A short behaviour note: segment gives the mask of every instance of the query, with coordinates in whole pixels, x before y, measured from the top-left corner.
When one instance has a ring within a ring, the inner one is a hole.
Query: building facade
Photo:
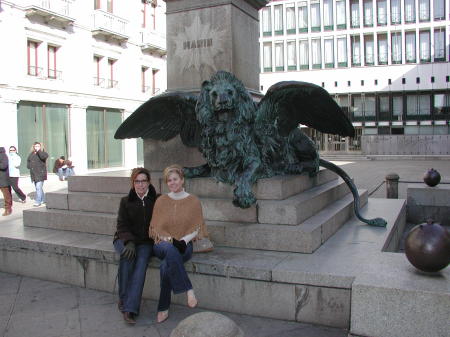
[[[357,135],[354,139],[344,140],[339,137],[321,134],[313,130],[306,130],[322,151],[361,151],[361,140],[366,135],[390,136],[401,135],[389,139],[398,139],[413,136],[449,137],[450,102],[449,75],[450,4],[448,0],[284,0],[270,2],[260,13],[260,37],[261,91],[265,92],[274,83],[285,80],[296,80],[314,83],[325,88],[335,99],[356,127]]]
[[[115,131],[122,121],[140,105],[154,95],[166,90],[165,2],[155,0],[137,0],[129,1],[107,0],[19,0],[0,2],[0,39],[2,47],[0,58],[0,146],[16,145],[22,159],[26,158],[34,141],[42,141],[49,154],[48,167],[51,171],[55,159],[62,155],[72,158],[77,173],[114,168],[129,168],[143,164],[142,140],[135,139],[120,141],[113,138]],[[26,160],[22,160],[22,174],[27,174]]]

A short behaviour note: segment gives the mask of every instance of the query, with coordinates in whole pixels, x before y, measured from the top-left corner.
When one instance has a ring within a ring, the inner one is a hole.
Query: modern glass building
[[[449,84],[450,80],[449,61],[450,16],[448,0],[311,0],[304,1],[282,0],[269,2],[260,12],[260,39],[261,91],[265,92],[274,83],[285,80],[296,80],[310,82],[324,87],[341,106],[357,130],[357,137],[349,141],[333,136],[320,134],[314,130],[306,130],[323,151],[361,151],[361,135],[423,135],[436,136],[449,135],[450,103]]]
[[[48,170],[52,170],[55,159],[62,155],[72,158],[77,173],[114,168],[128,168],[143,164],[143,152],[142,139],[120,141],[113,138],[115,131],[122,121],[140,105],[154,95],[166,90],[166,79],[165,2],[153,0],[119,1],[111,0],[78,1],[71,0],[17,0],[0,2],[0,40],[2,47],[0,67],[0,146],[16,145],[22,158],[26,158],[34,141],[42,142],[49,153]],[[26,160],[22,160],[22,174],[27,174]]]

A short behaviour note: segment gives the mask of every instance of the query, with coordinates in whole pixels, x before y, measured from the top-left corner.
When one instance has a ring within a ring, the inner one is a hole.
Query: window
[[[378,97],[379,101],[379,119],[384,120],[390,120],[389,98],[389,96],[387,95],[381,95]]]
[[[359,7],[359,0],[352,0],[351,5],[351,27],[354,28],[359,28],[360,24]]]
[[[445,16],[445,0],[433,0],[434,18],[435,21],[442,20],[444,20]]]
[[[365,65],[374,65],[374,42],[373,35],[365,35],[364,38],[365,58]]]
[[[301,2],[299,3],[298,4],[298,23],[299,31],[300,33],[304,32],[308,32],[308,15],[307,2]]]
[[[284,71],[284,46],[283,42],[276,42],[275,45],[275,70],[278,71]]]
[[[103,86],[104,78],[101,78],[101,57],[99,56],[94,56],[93,60],[94,70],[94,85],[97,86]]]
[[[310,5],[311,17],[311,29],[313,32],[316,31],[320,31],[321,29],[320,9],[320,3],[317,1],[313,2],[312,1]]]
[[[401,5],[400,0],[391,0],[391,23],[394,24],[400,24],[401,22]]]
[[[287,34],[295,34],[296,32],[296,27],[295,8],[294,3],[292,3],[286,5],[286,30]]]
[[[333,28],[333,1],[331,0],[323,0],[323,13],[324,29],[327,30],[332,30]]]
[[[296,47],[296,41],[288,41],[287,44],[287,60],[288,70],[297,70],[297,66]]]
[[[369,27],[373,26],[373,5],[372,0],[364,0],[363,4],[364,16],[364,25],[365,27]]]
[[[374,95],[364,95],[364,116],[367,117],[375,117],[376,113],[376,108],[375,110],[376,104],[376,99]]]
[[[441,61],[445,61],[445,28],[436,28],[434,31],[434,61],[437,62]]]
[[[109,13],[113,13],[113,0],[106,0],[107,4],[107,12]]]
[[[56,63],[57,47],[55,46],[48,45],[47,51],[48,67],[48,78],[57,79],[55,78],[60,78],[60,72],[57,71]]]
[[[450,94],[446,93],[448,94],[435,94],[434,96],[433,113],[439,115],[444,115],[442,114],[449,115],[450,113]]]
[[[377,38],[378,42],[378,64],[381,65],[386,65],[388,62],[388,49],[387,34],[381,33],[383,34],[378,34]]]
[[[147,24],[146,19],[147,9],[147,3],[148,2],[144,1],[143,0],[141,9],[142,17],[142,28],[146,28],[146,22]]]
[[[344,37],[338,37],[337,40],[337,49],[338,67],[346,67],[348,66],[347,55],[347,39],[344,35]]]
[[[345,29],[346,27],[346,5],[344,0],[337,0],[336,3],[336,21],[337,29]]]
[[[352,36],[351,38],[352,58],[352,65],[355,66],[360,66],[361,64],[361,54],[360,41],[360,37],[358,36]]]
[[[141,167],[144,167],[144,153],[143,140],[142,138],[138,138],[136,139],[137,147],[137,165]]]
[[[363,115],[363,103],[361,95],[352,95],[352,104],[351,109],[353,113],[353,117],[362,117]]]
[[[283,35],[283,5],[278,5],[274,6],[274,27],[275,35]]]
[[[415,16],[415,0],[404,0],[405,14],[405,23],[411,23],[416,21]]]
[[[401,64],[402,62],[402,41],[401,32],[392,32],[391,39],[391,54],[392,64]]]
[[[430,19],[430,7],[429,0],[419,0],[419,21],[423,22],[425,21],[429,21]]]
[[[419,36],[420,57],[420,62],[429,62],[431,61],[430,48],[430,31],[426,30],[428,31],[420,31]]]
[[[430,95],[422,94],[424,95],[407,95],[407,116],[422,115],[430,115]]]
[[[122,113],[118,110],[112,109],[89,107],[86,112],[87,153],[88,165],[88,169],[93,169],[109,167],[117,167],[123,165],[122,154],[122,141],[113,138],[115,132],[122,122]]]
[[[387,1],[385,0],[378,0],[377,3],[377,23],[379,26],[383,26],[387,24]]]
[[[299,53],[300,65],[300,69],[309,69],[309,47],[308,40],[299,40]]]
[[[108,59],[108,79],[107,88],[116,88],[117,86],[117,82],[114,78],[114,65],[116,61],[117,60],[112,59]]]
[[[270,36],[272,35],[271,20],[271,7],[264,7],[262,10],[262,26],[263,36]]]
[[[325,38],[324,41],[324,55],[325,61],[324,59],[325,64],[325,68],[333,68],[334,66],[334,43],[333,38]]]
[[[46,163],[48,172],[52,172],[54,161],[62,155],[68,157],[69,139],[68,105],[66,105],[37,102],[24,102],[22,101],[18,103],[17,119],[18,141],[18,147],[24,155],[33,143],[37,140],[43,143],[49,155],[49,158]],[[22,160],[20,168],[24,172],[28,172],[27,165],[27,160],[22,155]]]
[[[159,69],[152,69],[152,93],[153,95],[157,94],[160,90],[161,89],[156,87],[157,79],[159,71]]]
[[[33,76],[40,76],[41,74],[42,68],[38,68],[38,49],[39,43],[37,42],[28,40],[27,45],[27,71],[28,75]]]
[[[401,120],[401,117],[403,114],[403,97],[399,95],[395,95],[397,96],[393,96],[393,115],[396,116],[400,116],[397,120]]]
[[[148,91],[150,89],[147,82],[147,74],[148,68],[146,67],[141,67],[141,91],[144,93]]]
[[[415,31],[411,31],[413,32],[405,32],[405,48],[406,56],[405,54],[406,63],[415,63],[416,61],[416,36]]]
[[[142,15],[142,27],[145,28],[150,24],[152,29],[156,29],[156,6],[152,5],[150,9],[149,10],[148,1],[142,1],[142,7],[141,11]],[[147,19],[149,11],[150,11],[150,21],[149,23]]]
[[[270,42],[263,44],[263,64],[264,72],[271,72],[272,70],[272,46]]]
[[[96,9],[96,10],[101,8],[101,0],[94,0],[94,9]]]
[[[312,57],[312,65],[313,69],[320,69],[322,61],[321,60],[322,56],[321,55],[321,42],[320,38],[316,39],[311,39]]]

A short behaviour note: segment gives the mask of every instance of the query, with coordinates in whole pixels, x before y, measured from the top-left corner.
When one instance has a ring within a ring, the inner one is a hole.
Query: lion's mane
[[[234,180],[237,172],[244,169],[247,165],[247,161],[259,158],[259,152],[254,140],[252,125],[253,126],[256,107],[255,104],[240,80],[230,73],[222,71],[218,71],[211,79],[211,81],[205,81],[202,85],[202,89],[197,104],[197,119],[202,127],[201,141],[200,150],[217,178],[222,182],[234,184]],[[209,93],[212,89],[227,84],[231,84],[234,89],[236,94],[230,117],[232,120],[224,121],[220,121],[212,106]]]

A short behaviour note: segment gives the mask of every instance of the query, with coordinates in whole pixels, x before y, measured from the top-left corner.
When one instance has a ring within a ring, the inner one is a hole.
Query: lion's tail
[[[346,172],[336,165],[328,161],[323,159],[319,159],[319,165],[328,169],[329,169],[339,175],[345,182],[349,188],[354,198],[354,212],[357,218],[361,221],[370,225],[374,226],[385,227],[388,223],[382,218],[366,219],[360,215],[360,198],[356,187],[352,179],[348,176]]]

